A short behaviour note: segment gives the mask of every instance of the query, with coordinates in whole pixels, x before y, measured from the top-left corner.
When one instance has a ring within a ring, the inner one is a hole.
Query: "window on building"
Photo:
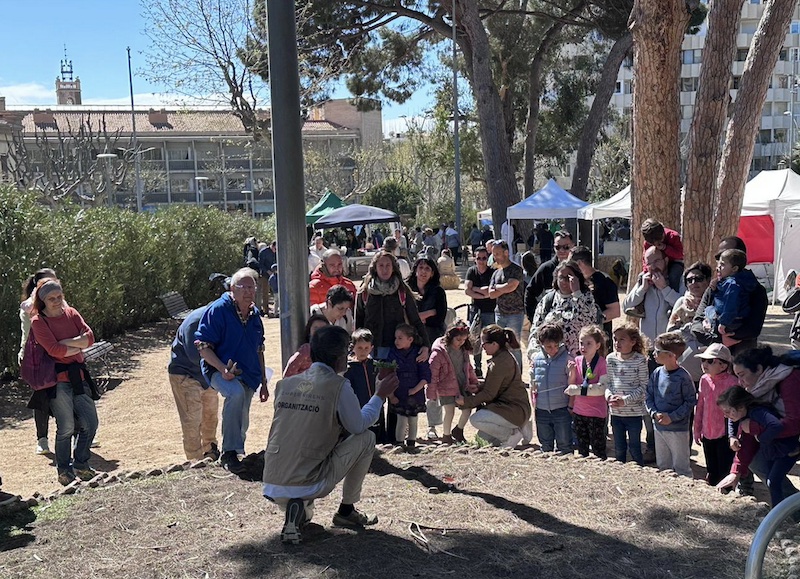
[[[751,171],[753,171],[758,172],[763,170],[764,165],[763,161],[765,160],[761,157],[754,157],[752,161],[751,167]]]
[[[777,78],[777,88],[783,89],[787,89],[789,86],[789,76],[787,75],[778,75]]]
[[[800,34],[800,20],[793,20],[790,25],[790,34]]]
[[[757,28],[757,21],[749,21],[747,22],[742,22],[740,26],[740,33],[750,35],[754,35]]]
[[[772,115],[782,115],[788,111],[788,102],[773,102],[772,105]]]
[[[622,82],[620,81],[616,81],[615,88],[615,94],[622,94]]]
[[[767,144],[771,142],[772,135],[771,134],[771,130],[767,129],[760,129],[758,135],[758,143],[763,144]]]
[[[174,177],[174,176],[170,178],[170,187],[171,191],[176,193],[181,192],[190,192],[190,182],[188,178]]]
[[[191,149],[187,148],[177,148],[175,149],[168,149],[168,160],[191,160]]]
[[[732,84],[731,86],[733,90],[738,90],[740,87],[740,83],[741,77],[737,76],[733,76],[732,79]]]
[[[736,61],[740,62],[744,62],[746,60],[748,53],[749,49],[744,48],[738,48],[736,54]]]
[[[699,78],[695,77],[681,77],[681,92],[692,92],[697,90]]]
[[[779,61],[786,61],[788,58],[788,50],[784,48],[780,50],[779,57]]]
[[[623,62],[623,67],[628,68],[632,68],[633,66],[633,56],[630,54],[625,57],[625,58]]]
[[[632,94],[633,92],[633,81],[631,80],[625,80],[624,83],[624,94]]]
[[[688,119],[692,118],[693,110],[693,106],[689,105],[685,105],[681,107],[682,111],[682,118],[684,119]]]
[[[789,51],[789,60],[792,61],[796,61],[800,60],[800,48],[790,48]]]
[[[774,129],[774,135],[773,142],[784,143],[787,141],[787,133],[786,129]]]
[[[765,103],[762,109],[762,116],[764,117],[768,117],[772,116],[772,103]]]

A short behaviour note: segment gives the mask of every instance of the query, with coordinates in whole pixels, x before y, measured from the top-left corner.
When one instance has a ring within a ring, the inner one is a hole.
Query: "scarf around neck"
[[[400,285],[400,281],[396,276],[392,276],[389,280],[385,281],[381,280],[377,277],[371,279],[368,285],[367,290],[369,294],[382,296],[391,295],[397,292]]]
[[[754,397],[762,401],[772,403],[781,416],[785,416],[785,409],[783,401],[777,390],[777,386],[793,372],[795,368],[787,365],[779,364],[777,367],[765,369],[753,387],[749,391]]]

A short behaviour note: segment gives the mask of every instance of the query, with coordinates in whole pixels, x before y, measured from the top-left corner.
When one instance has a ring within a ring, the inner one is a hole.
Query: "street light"
[[[251,204],[251,214],[254,219],[255,217],[255,212],[254,195],[254,191],[250,190],[242,190],[241,192],[244,197],[245,195],[245,200],[249,194],[250,198]]]
[[[198,176],[194,178],[196,182],[196,203],[201,206],[203,202],[203,196],[202,185],[209,180],[209,177]]]
[[[104,166],[105,188],[108,199],[108,203],[109,207],[113,206],[112,192],[111,189],[112,184],[110,167],[111,169],[111,162],[113,159],[117,159],[117,155],[112,153],[99,153],[96,158],[99,160],[103,160]]]

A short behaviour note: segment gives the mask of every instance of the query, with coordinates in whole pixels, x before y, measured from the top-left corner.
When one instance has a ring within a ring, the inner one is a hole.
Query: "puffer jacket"
[[[325,303],[328,290],[335,285],[342,285],[355,297],[357,291],[353,282],[349,279],[343,276],[328,276],[324,269],[324,264],[321,264],[315,268],[310,277],[309,287],[310,297],[310,305]]]
[[[532,390],[534,394],[536,407],[543,410],[550,411],[568,407],[569,397],[564,392],[569,384],[568,377],[567,364],[572,358],[565,346],[562,345],[555,356],[551,358],[546,355],[544,351],[540,351],[534,358],[531,374],[532,384]]]
[[[454,367],[450,357],[443,337],[434,341],[429,359],[432,378],[426,389],[426,395],[429,400],[434,400],[441,396],[449,397],[462,395],[456,376]],[[469,352],[465,351],[464,356],[464,373],[467,379],[467,384],[478,385],[478,380],[475,371],[470,362]]]

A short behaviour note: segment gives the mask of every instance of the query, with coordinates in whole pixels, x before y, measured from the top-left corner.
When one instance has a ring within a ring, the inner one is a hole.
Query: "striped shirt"
[[[649,374],[648,369],[647,359],[643,354],[635,353],[629,358],[624,360],[618,352],[612,352],[606,358],[609,381],[606,398],[615,395],[621,396],[626,405],[619,407],[610,407],[611,416],[641,416],[646,414],[644,403]]]

